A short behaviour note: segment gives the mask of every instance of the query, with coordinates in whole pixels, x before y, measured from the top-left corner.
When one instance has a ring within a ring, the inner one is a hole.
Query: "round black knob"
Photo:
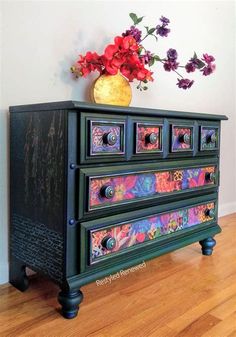
[[[207,144],[208,143],[215,143],[216,141],[216,134],[214,133],[210,134],[209,133],[206,137]]]
[[[109,146],[115,145],[117,141],[117,137],[115,133],[111,132],[104,134],[103,137],[103,142],[106,144],[111,145]]]
[[[205,211],[205,215],[211,218],[214,218],[215,216],[215,209],[211,208],[213,209],[206,209]]]
[[[181,143],[190,144],[190,135],[186,133],[179,135],[179,140]]]
[[[104,248],[106,248],[106,249],[111,251],[116,245],[116,240],[115,238],[110,236],[107,236],[103,238],[101,243]]]
[[[151,133],[147,135],[146,135],[145,139],[146,137],[146,142],[152,144],[156,144],[156,143],[158,139],[158,135],[155,133],[153,132]]]
[[[100,192],[102,196],[108,199],[110,199],[114,196],[115,192],[114,188],[112,186],[108,185],[109,186],[104,186],[102,187]]]
[[[215,174],[216,173],[210,172],[206,172],[205,176],[205,180],[207,181],[214,182],[216,177]]]

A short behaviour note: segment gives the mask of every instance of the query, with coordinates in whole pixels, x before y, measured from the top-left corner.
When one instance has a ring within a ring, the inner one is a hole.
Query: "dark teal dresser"
[[[220,121],[227,120],[226,116],[140,108],[127,108],[115,106],[90,104],[72,101],[29,105],[10,107],[11,196],[10,259],[10,282],[21,291],[27,290],[28,281],[25,271],[25,267],[46,275],[60,286],[61,290],[58,296],[64,318],[74,318],[77,314],[79,305],[83,297],[80,287],[84,285],[121,270],[195,242],[199,241],[204,255],[211,255],[216,242],[213,237],[221,231],[217,221],[219,175]]]

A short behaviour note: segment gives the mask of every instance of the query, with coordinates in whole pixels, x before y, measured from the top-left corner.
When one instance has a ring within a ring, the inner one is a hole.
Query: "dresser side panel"
[[[63,261],[64,243],[63,239],[64,229],[64,217],[65,209],[64,205],[65,185],[65,173],[66,112],[62,110],[60,111],[40,111],[16,113],[11,113],[10,116],[10,191],[11,204],[10,209],[11,216],[10,247],[11,256],[18,259],[34,270],[41,272],[58,282],[62,282],[63,276]]]

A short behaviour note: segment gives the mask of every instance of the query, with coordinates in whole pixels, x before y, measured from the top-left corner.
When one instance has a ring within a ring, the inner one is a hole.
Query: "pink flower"
[[[207,66],[206,66],[202,69],[200,70],[202,71],[204,76],[207,76],[213,73],[216,67],[216,65],[211,63],[208,63]]]
[[[210,63],[216,60],[215,59],[213,56],[209,55],[206,53],[204,55],[203,53],[203,58],[201,59],[207,63]]]

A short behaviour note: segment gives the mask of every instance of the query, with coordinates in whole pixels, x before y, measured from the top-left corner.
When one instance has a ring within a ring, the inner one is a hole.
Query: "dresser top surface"
[[[69,100],[71,101],[64,101],[32,104],[12,106],[11,105],[9,109],[11,113],[22,112],[43,111],[58,110],[62,109],[69,110],[79,110],[84,112],[107,113],[118,113],[121,115],[136,115],[154,117],[160,117],[183,118],[191,119],[210,120],[228,120],[227,116],[223,115],[203,113],[189,112],[178,111],[158,109],[139,107],[128,107],[118,106],[103,104],[99,104],[76,101]]]

